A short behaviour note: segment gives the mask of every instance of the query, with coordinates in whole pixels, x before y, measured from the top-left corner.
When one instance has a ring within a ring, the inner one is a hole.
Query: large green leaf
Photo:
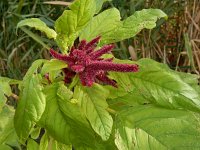
[[[73,144],[74,147],[78,147],[82,146],[89,147],[94,149],[98,149],[98,142],[94,140],[96,139],[100,139],[93,133],[95,133],[91,128],[87,122],[87,121],[83,114],[81,114],[79,106],[71,100],[72,94],[72,92],[68,89],[61,83],[56,83],[52,85],[49,85],[51,86],[45,88],[45,93],[47,96],[47,102],[46,109],[40,121],[40,125],[45,128],[50,135],[59,142],[61,142],[68,145]]]
[[[165,107],[172,108],[181,108],[188,109],[192,111],[200,111],[200,98],[196,90],[189,85],[183,81],[176,75],[172,73],[161,71],[157,70],[159,71],[143,71],[135,74],[129,77],[132,79],[132,83],[135,87],[134,90],[136,90],[147,99],[152,103]]]
[[[95,13],[96,9],[96,5],[95,0],[76,0],[74,3],[69,6],[70,10],[65,10],[61,16],[56,20],[55,25],[55,29],[58,35],[57,34],[56,40],[61,49],[65,51],[67,48],[68,47],[72,45],[74,41],[78,36],[80,32],[87,24],[91,19]]]
[[[187,109],[193,111],[200,111],[200,97],[198,92],[192,86],[180,78],[184,78],[174,71],[170,70],[167,66],[163,65],[152,60],[147,60],[143,59],[143,61],[139,61],[138,63],[140,67],[139,72],[135,73],[129,73],[123,74],[123,77],[121,77],[122,73],[110,73],[111,76],[117,81],[120,86],[124,84],[123,81],[129,81],[126,83],[130,83],[131,87],[127,94],[134,95],[132,100],[136,101],[140,103],[137,99],[134,94],[138,95],[138,99],[143,98],[141,99],[145,99],[151,103],[164,107],[170,108],[173,109]],[[129,61],[121,61],[119,62],[128,63],[132,63]],[[125,91],[128,86],[123,86]],[[120,60],[115,60],[118,61]]]
[[[76,121],[77,124],[84,125],[88,127],[90,126],[88,122],[86,117],[85,116],[81,111],[81,107],[79,107],[78,102],[78,100],[76,99],[71,99],[73,94],[72,91],[69,90],[65,85],[61,84],[58,89],[57,91],[57,95],[61,98],[58,99],[58,103],[60,108],[65,115],[71,119],[75,121]]]
[[[156,27],[156,22],[159,18],[163,18],[163,17],[167,18],[166,14],[162,11],[158,9],[144,9],[140,11],[137,11],[132,15],[126,19],[120,22],[120,24],[116,27],[114,31],[110,32],[109,32],[105,35],[104,35],[103,43],[112,43],[126,39],[134,36],[138,33],[143,29],[145,28],[148,29],[154,29],[152,28]]]
[[[199,91],[198,80],[199,76],[195,74],[180,72],[179,72],[172,70],[165,64],[157,62],[151,59],[145,58],[142,59],[141,58],[138,62],[140,66],[140,71],[147,70],[152,70],[150,71],[156,70],[167,71],[174,74],[176,77],[176,75],[180,77],[183,81],[191,86],[196,89],[197,93]]]
[[[19,149],[19,145],[17,141],[18,141],[18,138],[14,129],[13,119],[14,113],[14,109],[6,105],[1,109],[3,110],[0,110],[0,149],[4,150],[4,148],[2,147],[7,147],[8,150],[9,148],[9,146],[18,147]],[[6,148],[5,149],[6,150]]]
[[[45,107],[45,97],[42,91],[43,87],[40,84],[41,76],[32,74],[32,76],[30,77],[26,76],[26,78],[25,78],[22,86],[22,90],[20,94],[18,103],[17,108],[15,113],[14,122],[15,127],[17,134],[23,144],[28,137],[31,129],[34,125],[40,118],[44,111]],[[29,69],[28,73],[32,72]]]
[[[107,90],[102,86],[96,84],[91,88],[79,86],[76,86],[74,94],[74,98],[76,98],[84,113],[88,119],[92,127],[95,131],[95,132],[99,134],[103,140],[107,140],[111,134],[113,122],[112,118],[107,111],[108,105],[106,101],[106,99],[108,96],[108,90]]]
[[[57,35],[55,31],[54,30],[49,28],[44,22],[37,18],[28,18],[30,19],[26,19],[21,21],[17,24],[17,28],[25,26],[33,27],[37,30],[39,30],[43,32],[47,35],[48,38],[53,38],[55,39]]]
[[[66,144],[70,144],[70,135],[69,137],[70,130],[70,126],[68,123],[68,122],[63,115],[63,114],[59,108],[58,102],[56,101],[60,98],[57,95],[57,90],[59,86],[58,84],[54,84],[49,86],[44,89],[44,92],[46,96],[46,107],[44,112],[39,123],[41,126],[45,128],[52,137],[61,142]]]
[[[111,8],[111,9],[106,10],[101,13],[93,18],[87,26],[83,31],[80,36],[80,39],[87,39],[85,40],[89,41],[94,38],[100,35],[104,40],[104,35],[105,35],[109,32],[113,31],[117,26],[120,22],[120,15],[119,11],[115,8]]]
[[[122,112],[117,116],[116,123],[116,137],[115,142],[119,150],[131,150],[129,149],[139,150],[143,149],[148,150],[156,149],[163,150],[170,149],[177,150],[200,149],[200,142],[199,144],[200,136],[200,132],[199,128],[200,118],[199,114],[187,111],[181,110],[173,110],[162,108],[154,107],[156,106],[147,105],[145,106],[135,107],[131,107]]]

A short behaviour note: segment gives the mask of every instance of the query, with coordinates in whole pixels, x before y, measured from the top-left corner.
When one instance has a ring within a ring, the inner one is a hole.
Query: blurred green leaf
[[[108,103],[107,105],[106,98],[107,98],[109,93],[108,92],[104,87],[97,84],[96,84],[91,88],[79,86],[76,86],[74,94],[74,98],[76,98],[77,99],[79,104],[90,123],[95,132],[99,134],[103,140],[108,140],[112,130],[113,121],[112,118],[107,111],[106,108],[108,108]]]
[[[39,150],[47,150],[48,148],[48,139],[49,141],[47,133],[45,132],[42,137],[40,141]]]
[[[167,15],[162,11],[158,9],[144,9],[140,11],[136,11],[134,14],[122,21],[120,23],[115,29],[114,31],[109,32],[106,34],[104,36],[103,42],[104,44],[117,42],[128,38],[133,37],[143,29],[145,28],[148,29],[154,29],[152,28],[156,27],[156,21],[161,18],[167,18]]]
[[[81,31],[80,39],[86,39],[88,41],[92,40],[94,38],[100,35],[102,37],[102,41],[104,38],[104,34],[105,36],[108,32],[112,32],[117,26],[120,22],[120,13],[116,8],[113,8],[106,10],[94,17],[86,27],[83,31],[82,33]]]
[[[0,148],[4,148],[3,147],[5,148],[5,150],[7,149],[11,150],[9,148],[10,145],[11,146],[19,148],[20,147],[18,142],[18,138],[14,129],[13,119],[14,113],[14,109],[9,106],[5,105],[2,109],[1,111],[0,109]],[[7,146],[8,144],[9,146]],[[4,149],[1,149],[3,150],[4,150]]]
[[[6,103],[7,99],[5,95],[10,96],[12,93],[11,88],[9,84],[9,82],[4,81],[0,80],[0,110],[1,112],[2,108]],[[1,76],[0,79],[2,79]]]
[[[27,146],[27,150],[38,150],[39,148],[39,146],[37,142],[36,142],[32,139],[28,139]]]
[[[78,100],[76,99],[72,99],[73,93],[73,92],[68,89],[65,85],[60,85],[58,89],[57,94],[60,98],[58,101],[59,101],[59,105],[62,112],[68,117],[72,119],[78,123],[82,124],[88,127],[90,126],[88,122],[86,117],[85,116],[81,111],[81,107],[78,104]]]
[[[34,130],[31,131],[31,138],[33,139],[37,139],[40,135],[41,128],[40,127],[36,127],[32,129]]]
[[[25,26],[33,27],[37,30],[41,30],[40,31],[45,33],[49,39],[50,38],[56,39],[57,34],[56,33],[53,29],[51,29],[42,21],[38,18],[28,18],[30,19],[26,19],[21,21],[17,24],[17,28]]]
[[[44,63],[49,61],[44,59],[43,59],[39,59],[34,62],[33,63],[25,75],[23,80],[27,80],[28,79],[29,80],[32,76],[33,74],[37,74],[38,70],[38,68]]]
[[[45,97],[42,91],[43,87],[40,84],[40,77],[41,76],[32,74],[31,78],[30,76],[29,78],[28,75],[31,71],[34,68],[30,68],[24,79],[23,87],[19,97],[19,99],[17,107],[15,114],[14,121],[15,128],[18,136],[19,136],[21,142],[24,143],[28,137],[31,130],[34,125],[40,118],[44,111],[45,107]]]
[[[51,60],[45,63],[42,68],[41,73],[42,75],[46,75],[45,74],[50,72],[53,71],[60,70],[64,68],[67,68],[67,64],[65,62],[55,59],[51,59]]]
[[[12,93],[9,83],[9,79],[8,81],[4,80],[4,78],[0,77],[0,93],[2,93],[8,96],[10,96]]]
[[[99,138],[94,136],[96,136],[91,128],[80,108],[77,104],[70,100],[71,95],[73,94],[61,83],[56,83],[47,87],[46,87],[44,91],[47,96],[47,100],[46,109],[39,123],[42,127],[44,127],[51,136],[56,140],[67,145],[74,144],[72,145],[76,148],[75,149],[79,147],[85,147],[85,148],[89,147],[93,149],[98,149],[99,144],[98,142]],[[98,139],[97,141],[94,139]]]
[[[131,86],[127,92],[129,92],[129,94],[135,94],[135,92],[143,97],[141,99],[145,99],[151,103],[154,104],[164,107],[165,107],[173,109],[185,109],[193,111],[200,111],[200,98],[199,93],[196,91],[197,90],[182,80],[178,73],[174,71],[169,69],[167,66],[152,60],[148,59],[143,59],[137,62],[140,68],[138,72],[134,73],[124,73],[122,78],[122,73],[111,73],[110,75],[118,82],[120,86],[124,84],[123,82],[127,81],[127,85],[131,85]],[[131,61],[117,60],[116,61],[118,62],[131,63]],[[125,91],[128,86],[124,86]],[[133,92],[130,91],[135,91]]]
[[[70,127],[62,112],[60,111],[59,106],[57,100],[60,98],[57,96],[57,92],[58,84],[54,84],[54,85],[49,86],[44,89],[44,92],[46,96],[46,108],[39,122],[39,124],[47,130],[50,135],[51,135],[57,140],[61,142],[66,144],[70,144],[70,139],[69,135],[70,131]]]
[[[12,79],[5,77],[0,77],[0,111],[1,111],[3,106],[6,104],[7,98],[6,96],[8,96],[8,97],[12,95],[12,91],[10,85],[15,84],[20,84],[21,82],[22,81]]]
[[[70,10],[65,10],[61,16],[56,20],[55,25],[55,29],[58,35],[57,34],[56,40],[59,47],[64,51],[66,51],[67,48],[72,45],[75,39],[79,36],[80,32],[88,23],[92,18],[95,13],[96,9],[95,0],[77,0],[69,6]]]
[[[135,107],[131,107],[125,110],[117,115],[116,124],[116,137],[115,142],[117,146],[120,150],[127,150],[134,149],[138,150],[145,149],[145,150],[156,149],[154,150],[161,149],[161,150],[170,149],[178,150],[199,149],[200,147],[199,141],[200,139],[200,132],[198,128],[200,121],[199,123],[200,118],[199,114],[183,110],[173,110],[162,108],[155,107],[150,105],[146,106]]]
[[[6,145],[0,145],[0,149],[3,150],[13,150],[10,146]]]

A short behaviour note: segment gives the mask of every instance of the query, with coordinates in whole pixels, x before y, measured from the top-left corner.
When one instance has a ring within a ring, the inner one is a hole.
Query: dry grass
[[[179,3],[177,3],[181,1],[174,1],[173,8],[183,7],[178,11],[174,11],[172,15],[171,13],[168,20],[158,28],[151,31],[144,30],[137,36],[133,39],[131,44],[134,48],[134,56],[136,52],[140,57],[145,58],[152,58],[161,62],[166,63],[172,68],[179,71],[192,72],[198,74],[200,73],[200,0],[188,1],[190,0]],[[148,5],[150,5],[150,1],[148,1]],[[130,47],[129,50],[130,52]]]

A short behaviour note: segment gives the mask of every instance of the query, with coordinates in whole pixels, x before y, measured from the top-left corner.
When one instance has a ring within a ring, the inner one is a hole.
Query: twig
[[[112,114],[116,115],[117,112],[114,110],[110,108],[106,108],[107,111]]]
[[[14,99],[18,101],[19,100],[19,96],[13,93],[11,95]]]

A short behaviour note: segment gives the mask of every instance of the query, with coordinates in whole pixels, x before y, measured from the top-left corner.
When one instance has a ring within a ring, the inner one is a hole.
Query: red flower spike
[[[63,55],[56,52],[52,49],[50,49],[50,54],[55,58],[64,61],[68,64],[68,68],[64,68],[65,78],[65,82],[69,83],[73,77],[77,74],[79,75],[82,85],[87,86],[92,86],[94,82],[99,82],[117,87],[117,83],[113,80],[109,78],[108,77],[108,71],[125,72],[137,72],[139,68],[139,66],[135,64],[117,64],[112,62],[114,58],[109,58],[107,59],[101,58],[102,55],[107,53],[111,51],[112,50],[114,46],[112,45],[106,45],[101,48],[101,49],[94,51],[94,50],[97,46],[97,45],[100,40],[100,36],[99,36],[94,39],[88,43],[84,40],[81,41],[77,48],[73,46],[70,51],[69,55]]]
[[[86,40],[82,40],[79,45],[78,48],[79,50],[83,50],[85,47],[87,43]]]
[[[74,77],[76,73],[74,72],[73,72],[67,68],[64,68],[63,71],[65,73],[64,82],[66,83],[70,83],[71,82],[73,77]]]
[[[89,67],[93,70],[100,70],[109,71],[124,72],[137,72],[138,70],[138,65],[122,64],[115,64],[112,62],[98,61],[95,61],[91,62],[90,66],[87,67]]]
[[[114,45],[106,45],[104,46],[100,49],[99,50],[92,53],[90,54],[92,55],[90,55],[93,60],[95,60],[100,57],[104,54],[105,54],[111,51],[114,47]]]
[[[117,88],[118,87],[116,83],[117,82],[111,79],[106,76],[105,72],[101,72],[103,71],[99,72],[96,76],[96,79],[101,82],[115,87]]]
[[[73,58],[69,57],[70,56],[60,54],[55,51],[51,48],[50,50],[50,54],[55,58],[63,61],[69,62],[73,62]]]
[[[96,47],[101,38],[101,36],[98,36],[92,40],[88,43],[86,44],[85,48],[86,52],[88,48],[92,47]]]

